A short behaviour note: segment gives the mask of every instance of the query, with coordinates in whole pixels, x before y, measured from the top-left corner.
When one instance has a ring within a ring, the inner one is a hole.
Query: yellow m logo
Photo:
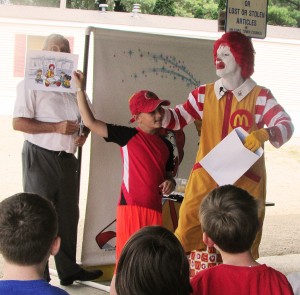
[[[234,119],[233,126],[235,127],[244,126],[246,126],[244,127],[249,126],[249,122],[248,118],[245,114],[239,115],[241,114],[237,114]]]

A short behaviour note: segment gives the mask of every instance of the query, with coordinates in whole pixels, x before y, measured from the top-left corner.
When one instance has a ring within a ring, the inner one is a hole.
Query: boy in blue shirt
[[[52,203],[36,194],[30,193],[19,193],[7,198],[0,203],[0,252],[3,256],[4,260],[4,274],[2,280],[0,280],[0,294],[12,294],[33,295],[37,294],[50,295],[67,295],[67,292],[57,287],[50,285],[44,278],[45,267],[50,255],[56,255],[59,250],[60,244],[60,239],[57,235],[58,231],[58,224],[57,215]]]

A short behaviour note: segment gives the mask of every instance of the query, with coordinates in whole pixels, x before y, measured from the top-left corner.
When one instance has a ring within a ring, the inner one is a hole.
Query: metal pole
[[[61,9],[65,9],[66,7],[66,0],[60,0],[60,7]]]
[[[84,88],[86,88],[86,84],[88,67],[89,46],[90,38],[90,30],[89,27],[86,31],[85,42],[84,54],[83,67],[83,72],[86,78],[84,82]],[[80,185],[81,171],[82,153],[82,147],[78,147],[77,155],[78,161],[78,196],[80,193]]]

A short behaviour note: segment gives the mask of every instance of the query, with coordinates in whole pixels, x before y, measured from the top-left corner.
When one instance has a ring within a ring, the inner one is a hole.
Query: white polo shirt
[[[39,91],[26,89],[24,80],[17,85],[17,94],[14,108],[13,117],[18,117],[33,118],[39,121],[46,122],[58,122],[67,120],[80,122],[80,115],[77,103],[76,94],[72,93],[68,93],[44,91]],[[32,134],[24,133],[24,138],[30,142],[43,148],[56,151],[65,151],[69,153],[76,153],[76,147],[73,141],[77,135],[77,132],[72,135],[67,135],[56,133],[46,133]]]

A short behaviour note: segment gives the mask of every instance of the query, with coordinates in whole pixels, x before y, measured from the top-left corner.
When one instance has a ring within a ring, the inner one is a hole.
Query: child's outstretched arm
[[[86,99],[86,95],[84,90],[84,74],[80,71],[78,70],[73,72],[74,81],[75,81],[77,89],[77,98],[79,110],[86,128],[87,127],[93,132],[98,135],[102,137],[106,137],[108,136],[107,127],[106,123],[100,120],[95,119],[94,115],[90,109]]]

